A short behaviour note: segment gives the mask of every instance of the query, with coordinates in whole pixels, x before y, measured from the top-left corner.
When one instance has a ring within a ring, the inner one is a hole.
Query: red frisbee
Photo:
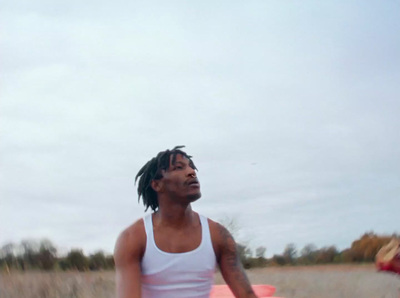
[[[234,296],[230,289],[227,285],[214,285],[212,288],[210,295],[210,298],[234,297]],[[259,298],[268,297],[272,297],[272,296],[275,292],[276,288],[274,286],[268,285],[252,285],[252,287],[255,293]]]

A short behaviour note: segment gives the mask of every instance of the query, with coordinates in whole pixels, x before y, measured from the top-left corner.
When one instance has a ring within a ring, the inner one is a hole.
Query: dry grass
[[[2,274],[0,282],[0,297],[3,298],[76,298],[86,298],[90,297],[103,298],[114,297],[115,288],[114,279],[114,272],[87,272],[83,273],[77,272],[54,272],[50,273],[40,272],[33,272],[23,273],[15,272],[10,275]]]
[[[277,288],[276,296],[290,298],[400,298],[400,276],[387,273],[377,273],[372,265],[332,265],[328,266],[294,267],[283,267],[248,270],[248,274],[252,284],[271,284]],[[53,273],[35,272],[23,273],[15,272],[10,275],[0,274],[0,298],[56,298],[60,297],[75,298],[102,298],[115,296],[114,272],[108,272],[88,272],[84,273],[72,272],[61,272]],[[223,283],[221,276],[217,273],[216,278],[217,285]]]
[[[277,291],[274,295],[289,298],[380,298],[400,298],[400,276],[376,271],[373,265],[330,265],[328,266],[289,267],[257,269],[249,271],[248,274],[252,284],[270,284],[276,286]],[[217,280],[217,282],[222,281],[222,279]]]

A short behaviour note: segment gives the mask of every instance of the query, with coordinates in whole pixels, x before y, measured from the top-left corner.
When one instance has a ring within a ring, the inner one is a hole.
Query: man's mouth
[[[189,183],[187,183],[189,186],[198,187],[200,186],[199,181],[197,179],[193,179],[187,182]]]

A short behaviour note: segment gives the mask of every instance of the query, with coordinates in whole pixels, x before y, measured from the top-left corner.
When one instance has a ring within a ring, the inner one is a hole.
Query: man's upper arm
[[[144,230],[143,221],[140,220],[120,234],[115,246],[114,256],[116,268],[116,298],[141,298],[141,273],[140,264],[144,251],[146,238]]]
[[[217,258],[223,278],[236,297],[245,298],[251,298],[256,297],[252,289],[251,285],[243,268],[238,251],[236,243],[232,236],[226,228],[215,222],[215,230],[214,237],[216,241],[216,250]]]

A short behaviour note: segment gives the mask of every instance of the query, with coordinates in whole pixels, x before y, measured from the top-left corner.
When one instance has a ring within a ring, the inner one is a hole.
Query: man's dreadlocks
[[[178,154],[181,155],[189,160],[189,166],[196,170],[197,170],[191,158],[193,156],[188,155],[180,149],[186,146],[176,146],[171,150],[167,150],[159,152],[156,157],[153,158],[144,165],[139,171],[135,178],[135,184],[139,177],[138,189],[137,187],[138,197],[138,202],[141,196],[143,203],[145,207],[145,212],[150,207],[153,211],[157,210],[159,206],[158,201],[157,194],[151,186],[151,182],[154,180],[158,180],[162,178],[162,170],[167,170],[170,165],[170,159],[172,155],[172,159],[171,162],[173,166],[176,161],[176,157]]]

